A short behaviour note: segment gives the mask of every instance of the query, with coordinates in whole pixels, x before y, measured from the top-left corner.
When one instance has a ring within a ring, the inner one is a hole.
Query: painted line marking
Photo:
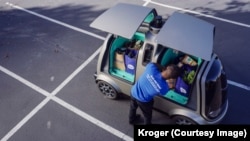
[[[32,83],[28,81],[14,73],[8,70],[0,65],[0,71],[1,71],[10,76],[14,78],[27,86],[32,89],[42,94],[47,97],[48,95],[49,97],[50,93],[46,91]]]
[[[250,86],[247,86],[243,84],[240,84],[240,83],[229,80],[227,81],[228,83],[229,84],[240,88],[250,91]]]
[[[31,14],[42,18],[61,25],[71,29],[88,35],[102,40],[106,40],[104,39],[106,38],[93,33],[87,31],[73,26],[59,21],[53,19],[40,14],[34,12],[21,7],[13,4],[9,2],[6,2],[6,5],[8,5],[14,8],[16,8],[23,11]],[[250,25],[247,25],[245,24],[232,21],[220,18],[209,15],[207,15],[193,11],[180,8],[163,4],[155,2],[154,2],[151,0],[142,0],[146,2],[142,5],[145,6],[149,3],[155,4],[160,6],[169,8],[183,11],[196,14],[199,15],[205,16],[206,17],[210,17],[219,20],[221,19],[221,21],[227,22],[241,26],[248,27],[250,27]],[[239,87],[244,89],[249,90],[248,87],[250,86],[246,86],[242,84],[235,82],[229,80],[229,84],[233,85],[234,86]],[[98,50],[100,50],[99,48]],[[241,87],[242,86],[244,87]]]
[[[98,50],[96,50],[94,54],[93,54],[79,67],[66,79],[50,94],[44,90],[28,81],[6,69],[4,67],[0,66],[1,71],[2,71],[18,80],[23,83],[27,85],[29,87],[37,91],[46,96],[47,96],[45,100],[44,100],[35,108],[22,120],[10,131],[0,140],[3,141],[7,140],[18,130],[31,118],[45,105],[47,104],[52,97],[54,97],[52,100],[53,100],[60,104],[64,106],[66,105],[69,107],[64,107],[70,110],[74,109],[73,112],[88,120],[93,123],[98,123],[97,126],[100,125],[99,127],[100,127],[121,138],[127,140],[133,140],[132,138],[119,131],[96,119],[95,118],[88,115],[82,111],[66,103],[67,102],[60,103],[57,101],[63,101],[58,98],[55,98],[56,94],[66,85],[90,62],[97,56],[100,51],[100,47]],[[87,31],[81,29],[62,22],[53,19],[45,16],[26,9],[10,3],[6,1],[6,5],[8,5],[12,7],[28,13],[37,16],[41,18],[74,30],[88,35],[102,40],[105,40],[105,38]],[[74,112],[74,111],[78,111],[79,112]]]
[[[101,49],[102,48],[98,48],[86,61],[82,64],[71,74],[55,89],[52,93],[52,95],[55,95],[56,94],[66,85],[82,70],[84,70],[82,69],[88,65],[86,64],[89,64],[99,53]]]
[[[13,135],[26,123],[42,108],[49,102],[50,98],[51,97],[47,97],[39,104],[28,114],[14,127],[0,140],[2,141],[6,141]]]
[[[144,6],[147,6],[151,1],[152,0],[143,0],[146,2],[142,5]]]
[[[225,22],[233,24],[244,27],[250,28],[250,25],[234,21],[225,19],[223,18],[216,17],[214,16],[201,13],[194,11],[181,8],[177,7],[164,4],[152,1],[150,1],[150,3],[164,7],[172,9],[179,10],[185,12],[194,14],[199,15],[210,18]],[[142,1],[146,1],[148,0],[144,0]]]
[[[127,141],[132,141],[133,139],[125,134],[114,128],[95,118],[82,111],[75,107],[69,104],[61,99],[57,97],[52,97],[52,100],[56,102],[69,110],[74,113],[85,119],[94,124],[104,129],[112,134],[113,134]]]
[[[9,2],[6,2],[6,5],[10,5],[9,6],[20,10],[26,12],[30,14],[41,18],[54,23],[58,24],[71,29],[77,31],[88,35],[99,39],[101,40],[105,40],[105,38],[96,34],[90,32],[79,28],[73,26],[59,21],[48,17],[37,13],[26,9],[19,6],[13,4]]]
[[[39,87],[25,79],[12,72],[1,66],[0,67],[0,71],[1,71],[12,77],[16,79],[30,88],[46,96],[46,98],[39,104],[28,114],[15,126],[0,140],[2,141],[6,141],[12,136],[26,123],[41,109],[51,100],[52,100],[63,106],[65,108],[71,111],[85,119],[92,123],[109,132],[114,135],[123,139],[127,141],[132,141],[133,139],[129,136],[114,128],[110,126],[91,116],[75,107],[56,97],[55,95],[71,80],[98,54],[98,50],[91,56],[66,79],[66,81],[62,82],[62,84],[58,86],[60,88],[56,88],[51,94],[48,92]]]

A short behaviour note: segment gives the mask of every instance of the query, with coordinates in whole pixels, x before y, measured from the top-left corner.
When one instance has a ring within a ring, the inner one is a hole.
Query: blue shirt
[[[132,86],[131,93],[134,98],[142,102],[148,102],[152,100],[154,96],[158,95],[159,94],[164,95],[168,92],[169,88],[167,83],[165,79],[161,76],[161,72],[160,71],[155,64],[151,63],[149,63],[146,67],[145,71],[144,72],[140,77],[136,83]]]

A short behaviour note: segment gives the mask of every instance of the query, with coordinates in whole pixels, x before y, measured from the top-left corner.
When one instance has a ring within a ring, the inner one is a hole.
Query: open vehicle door
[[[109,9],[102,14],[90,24],[90,26],[103,31],[110,33],[129,39],[131,39],[141,24],[145,21],[149,21],[153,20],[154,16],[153,14],[156,12],[153,8],[145,7],[134,5],[127,4],[123,3],[120,3]]]
[[[189,15],[180,13],[178,12],[174,12],[164,24],[156,38],[157,43],[170,48],[195,56],[208,61],[211,59],[213,48],[215,26],[207,22]]]

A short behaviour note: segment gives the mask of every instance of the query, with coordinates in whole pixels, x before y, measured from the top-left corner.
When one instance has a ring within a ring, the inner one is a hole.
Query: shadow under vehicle
[[[228,108],[227,85],[228,87],[226,74],[221,61],[218,56],[213,51],[213,45],[215,30],[215,25],[190,15],[178,12],[175,12],[168,17],[160,16],[154,8],[140,6],[122,3],[120,3],[106,11],[94,20],[89,26],[109,33],[101,47],[96,71],[94,77],[98,87],[105,96],[110,99],[116,99],[125,94],[130,96],[130,91],[132,86],[144,71],[146,65],[150,62],[155,62],[165,66],[171,63],[177,64],[182,70],[182,75],[175,80],[175,88],[171,90],[164,95],[155,97],[154,108],[168,114],[173,121],[177,124],[183,124],[187,125],[192,124],[218,124],[225,116]]]

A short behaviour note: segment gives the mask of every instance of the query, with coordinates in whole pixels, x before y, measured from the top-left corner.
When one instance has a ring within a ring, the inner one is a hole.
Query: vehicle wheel
[[[173,120],[175,124],[180,125],[197,125],[197,123],[191,119],[187,117],[178,115],[179,116],[173,116],[172,119]]]
[[[111,99],[117,99],[119,95],[118,94],[116,90],[108,83],[104,81],[98,81],[97,86],[98,84],[98,87],[102,94],[103,93],[104,94],[106,98]]]

